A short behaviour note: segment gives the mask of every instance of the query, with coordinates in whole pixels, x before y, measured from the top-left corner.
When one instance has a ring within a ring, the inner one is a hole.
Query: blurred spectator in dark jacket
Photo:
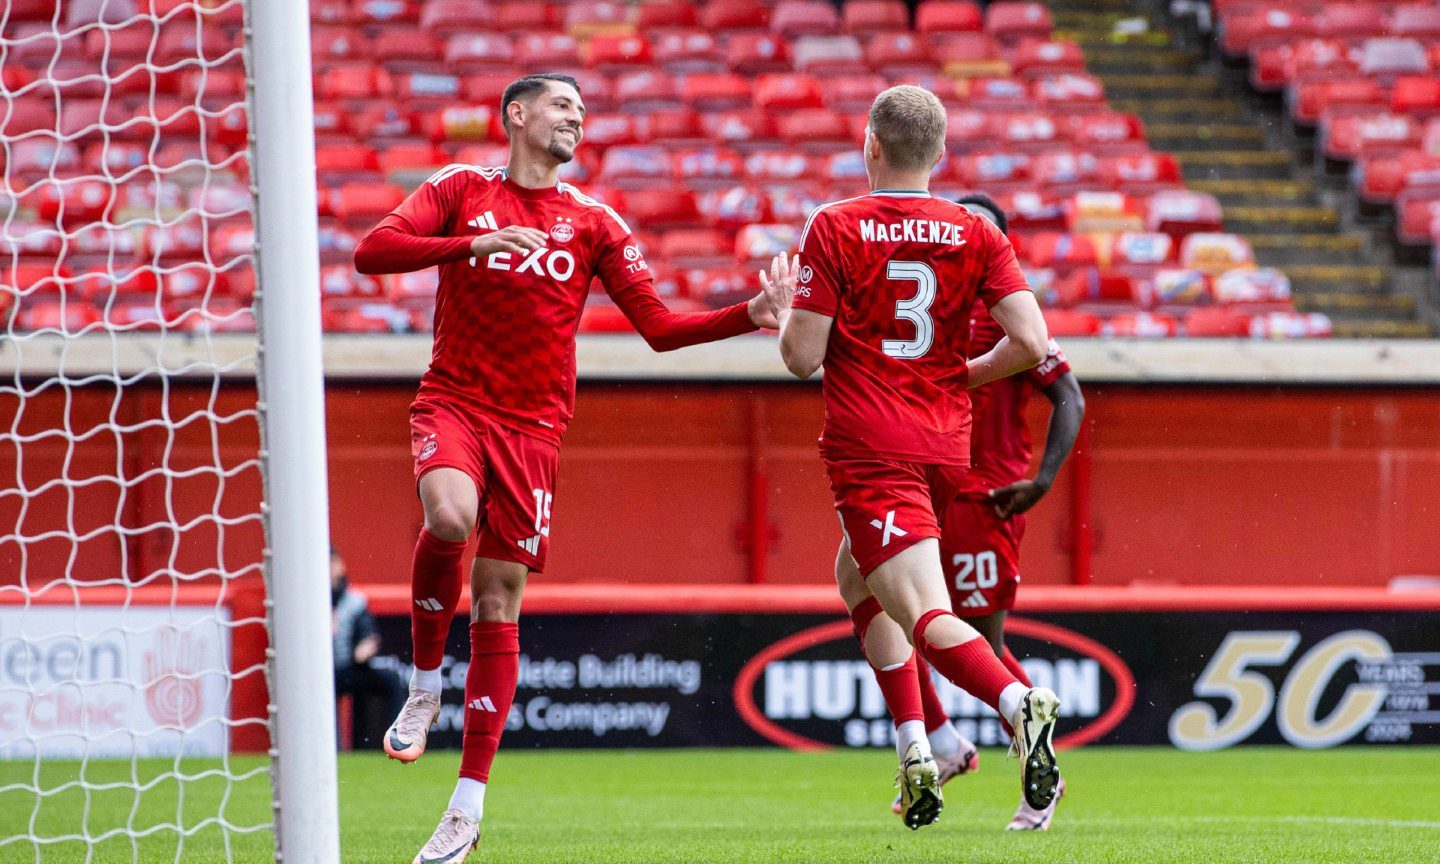
[[[330,557],[333,655],[336,696],[351,696],[352,741],[354,747],[379,747],[389,719],[398,712],[404,697],[404,689],[398,677],[391,671],[371,667],[370,661],[379,650],[380,642],[373,615],[369,612],[365,595],[349,587],[345,562],[333,548]]]

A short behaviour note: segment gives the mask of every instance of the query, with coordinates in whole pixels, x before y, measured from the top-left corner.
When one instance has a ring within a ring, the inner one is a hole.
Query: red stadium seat
[[[1194,338],[1225,338],[1248,337],[1250,333],[1250,315],[1231,307],[1201,307],[1189,311],[1184,318],[1184,329],[1187,336]]]
[[[749,179],[767,182],[797,182],[811,179],[815,176],[817,165],[815,158],[806,154],[789,150],[762,150],[751,154],[745,158],[745,174]]]
[[[844,31],[856,36],[866,36],[877,33],[909,31],[910,27],[909,15],[904,3],[899,0],[852,0],[844,4],[842,11],[842,24]]]
[[[700,14],[700,27],[712,32],[731,31],[747,31],[769,28],[771,12],[770,6],[758,0],[708,0]]]
[[[1038,3],[1030,2],[991,2],[985,10],[985,30],[997,39],[1008,44],[1013,44],[1025,39],[1048,39],[1053,29],[1051,14],[1048,8]]]
[[[336,65],[320,73],[316,86],[316,98],[330,100],[359,99],[372,99],[389,94],[391,77],[383,70],[368,64]]]
[[[1414,149],[1420,145],[1422,128],[1418,120],[1406,115],[1394,114],[1387,111],[1330,109],[1321,116],[1321,149],[1328,160],[1351,162],[1362,154],[1372,157]]]
[[[1178,335],[1179,323],[1174,317],[1162,313],[1140,312],[1129,312],[1117,315],[1106,321],[1102,327],[1102,333],[1109,338],[1140,339],[1170,338]]]
[[[1207,303],[1211,300],[1209,278],[1203,271],[1173,267],[1162,267],[1155,272],[1150,282],[1152,301],[1158,308],[1175,309]]]
[[[1285,61],[1284,78],[1287,83],[1300,83],[1352,77],[1359,74],[1359,65],[1348,44],[1341,40],[1316,38],[1289,43],[1293,48]]]
[[[1254,338],[1280,339],[1291,338],[1326,338],[1333,334],[1333,325],[1328,316],[1320,313],[1302,313],[1294,311],[1274,311],[1250,317],[1249,335]]]
[[[788,41],[771,34],[760,34],[739,34],[730,38],[726,53],[726,64],[734,72],[748,76],[792,69]]]
[[[1118,192],[1081,190],[1069,195],[1065,202],[1068,230],[1074,233],[1098,234],[1104,232],[1138,232],[1144,229],[1145,206],[1144,199]],[[1100,243],[1096,248],[1102,264],[1110,251],[1108,244]]]
[[[685,76],[681,94],[685,104],[699,111],[709,111],[743,107],[751,105],[754,99],[749,79],[730,73],[698,73]]]
[[[635,23],[638,30],[643,33],[648,33],[661,28],[692,28],[697,26],[698,20],[697,10],[694,5],[686,3],[640,3],[635,10]]]
[[[1145,152],[1145,132],[1142,122],[1136,115],[1117,113],[1099,113],[1090,115],[1080,115],[1066,118],[1065,129],[1076,146],[1088,149],[1099,155],[1114,155],[1124,153]]]
[[[570,34],[547,32],[531,32],[518,35],[515,44],[515,65],[520,68],[565,68],[580,65],[579,42]],[[510,80],[513,76],[506,71],[501,77]]]
[[[791,252],[799,243],[800,226],[791,224],[748,225],[737,234],[735,244],[735,260],[743,263],[762,260],[768,263],[775,255]]]
[[[459,99],[462,89],[462,79],[454,75],[425,72],[402,72],[393,76],[393,92],[398,101],[410,103],[427,103],[433,106],[436,102],[453,103]]]
[[[1095,106],[1103,106],[1107,100],[1103,83],[1093,75],[1072,72],[1046,75],[1033,82],[1032,90],[1035,100],[1053,112],[1066,113],[1079,111],[1092,112]]]
[[[1387,30],[1389,34],[1399,37],[1411,37],[1429,40],[1433,43],[1440,40],[1440,6],[1432,5],[1400,5],[1393,10]]]
[[[315,59],[327,61],[363,60],[372,57],[373,40],[351,27],[330,25],[322,25],[313,29],[311,36],[312,55]],[[139,33],[148,48],[150,41],[148,34]],[[104,36],[99,30],[91,34],[91,38]],[[142,50],[139,56],[143,57],[146,51]]]
[[[421,12],[421,3],[416,0],[354,0],[350,13],[350,21],[360,25],[377,25],[418,24]]]
[[[1108,187],[1133,195],[1146,195],[1162,189],[1177,188],[1184,185],[1179,164],[1170,153],[1145,152],[1132,154],[1104,157],[1100,164],[1100,177]]]
[[[72,176],[81,169],[81,153],[73,143],[60,141],[49,136],[35,136],[17,140],[9,144],[9,163],[0,163],[11,177],[24,177],[31,180],[49,176],[58,177]],[[126,170],[139,164],[143,164],[149,152],[141,150],[140,161],[121,169]],[[96,162],[89,162],[91,168],[102,167]],[[112,147],[125,147],[119,142],[115,142]],[[91,147],[105,147],[100,142]]]
[[[945,75],[960,78],[987,76],[1004,77],[1011,74],[1011,65],[1001,54],[999,46],[989,34],[974,32],[936,33],[929,40],[933,56]]]
[[[953,176],[968,187],[988,190],[992,192],[1013,191],[1032,187],[1030,180],[1030,167],[1033,157],[1027,154],[1008,151],[989,151],[958,155],[951,160],[951,171]]]
[[[838,146],[854,148],[859,146],[860,142],[852,138],[850,128],[845,118],[828,109],[816,108],[782,112],[777,118],[777,128],[782,139],[789,145],[810,151],[830,152]]]
[[[1077,43],[1068,40],[1052,41],[1025,40],[1011,54],[1010,60],[1015,73],[1027,77],[1037,77],[1048,74],[1066,72],[1083,73],[1085,68],[1083,54]]]
[[[822,108],[821,94],[818,82],[813,76],[801,74],[769,74],[760,76],[755,82],[754,103],[756,108],[773,112],[807,108]]]
[[[1277,268],[1239,268],[1223,272],[1212,280],[1212,296],[1216,303],[1236,305],[1241,304],[1251,307],[1251,312],[1257,306],[1289,308],[1291,293],[1291,283],[1287,276]]]
[[[652,68],[622,73],[615,80],[615,98],[624,106],[626,111],[635,113],[678,108],[683,105],[679,83],[675,76],[663,71]]]
[[[1154,232],[1124,231],[1114,234],[1111,239],[1109,253],[1109,265],[1129,275],[1151,275],[1161,266],[1174,261],[1178,245],[1169,234]]]
[[[1362,159],[1356,174],[1358,180],[1357,193],[1362,202],[1370,204],[1388,204],[1405,188],[1440,187],[1440,156],[1421,151],[1408,151],[1397,156],[1391,155]]]
[[[497,27],[496,11],[487,3],[477,3],[470,0],[427,0],[419,16],[420,27],[440,37],[448,37],[455,34],[493,31]]]
[[[317,146],[315,156],[317,173],[328,182],[342,178],[356,179],[357,175],[366,179],[378,179],[379,163],[375,150],[368,145],[352,144]]]
[[[648,140],[653,143],[664,143],[668,146],[688,145],[701,143],[706,137],[696,112],[686,109],[653,112],[648,119]]]
[[[1322,37],[1342,39],[1354,39],[1382,35],[1386,29],[1384,10],[1377,4],[1340,2],[1336,3],[1326,3],[1314,19],[1315,32]]]
[[[1248,239],[1238,234],[1198,232],[1187,235],[1182,241],[1179,260],[1182,266],[1199,270],[1214,275],[1239,267],[1253,266],[1256,261]]]
[[[698,207],[703,217],[714,227],[721,230],[735,231],[746,225],[770,221],[774,218],[771,214],[767,197],[752,186],[735,185],[710,190],[701,194],[698,200]]]
[[[1400,193],[1395,200],[1395,232],[1399,243],[1414,246],[1433,245],[1440,229],[1440,185],[1427,188],[1409,189]]]
[[[771,29],[781,36],[791,38],[808,35],[826,35],[836,33],[839,28],[839,17],[834,4],[820,0],[780,0],[773,10],[770,22]]]
[[[1301,84],[1293,90],[1294,97],[1289,107],[1292,120],[1298,125],[1313,126],[1318,123],[1321,115],[1327,108],[1339,105],[1372,106],[1382,108],[1390,104],[1390,95],[1383,86],[1373,80],[1355,79]]]
[[[1014,112],[994,116],[993,128],[1000,141],[1016,146],[1037,149],[1047,149],[1060,139],[1058,126],[1049,115],[1037,112]]]
[[[536,2],[536,0],[511,0],[494,4],[494,29],[519,35],[525,35],[558,30],[563,26],[564,18],[561,5],[551,2]]]
[[[420,30],[392,28],[386,27],[376,36],[371,46],[372,56],[392,69],[405,68],[438,68],[437,61],[443,50],[441,41]]]
[[[1245,58],[1252,46],[1263,40],[1277,41],[1316,35],[1317,29],[1313,14],[1307,10],[1253,7],[1226,16],[1220,32],[1219,44],[1222,52],[1230,57]]]
[[[55,301],[30,300],[20,303],[15,313],[15,328],[20,331],[53,330],[69,334],[80,333],[100,320],[99,313],[92,304],[82,300],[69,300],[63,303]]]
[[[352,126],[357,137],[363,140],[379,138],[392,139],[423,137],[424,128],[422,115],[418,111],[405,110],[395,106],[386,104],[377,104],[363,110],[353,116]]]
[[[1399,38],[1375,38],[1366,40],[1361,48],[1360,72],[1369,77],[1381,79],[1392,79],[1399,75],[1422,74],[1429,72],[1429,60],[1424,46],[1417,39]]]
[[[888,76],[903,76],[915,70],[933,71],[936,66],[936,61],[928,42],[912,33],[881,33],[871,38],[864,52],[865,63],[872,69]]]
[[[975,3],[967,0],[925,0],[916,6],[915,17],[915,30],[920,33],[932,33],[978,31],[983,29],[983,21],[979,6]]]
[[[585,56],[586,65],[602,72],[614,72],[652,65],[653,59],[649,43],[643,37],[631,35],[597,35],[589,39],[582,52]]]
[[[1099,316],[1089,313],[1045,307],[1042,311],[1050,336],[1057,339],[1094,337],[1099,334],[1102,322]]]
[[[670,181],[675,174],[670,153],[664,149],[648,146],[612,146],[607,149],[601,163],[601,178],[607,183],[619,185],[621,181],[629,184],[660,183]]]
[[[852,36],[804,36],[797,39],[791,50],[796,71],[818,75],[851,73],[860,65],[864,56],[859,42]]]
[[[1221,230],[1222,222],[1221,206],[1213,195],[1196,191],[1176,189],[1156,192],[1149,197],[1146,216],[1146,228],[1151,231],[1161,231],[1176,236],[1197,232],[1217,232]]]
[[[725,147],[710,147],[694,147],[675,154],[675,170],[685,182],[696,189],[707,187],[726,186],[736,183],[744,176],[744,161],[740,154]]]
[[[509,70],[515,65],[516,56],[513,43],[508,36],[495,33],[465,33],[453,35],[447,40],[444,53],[445,64],[448,69],[461,73]]]
[[[629,145],[638,142],[640,135],[636,125],[639,118],[629,114],[597,113],[588,116],[584,126],[586,140],[590,146],[604,149],[614,145]]]
[[[656,62],[672,73],[693,72],[720,72],[725,70],[725,54],[720,44],[712,34],[701,30],[670,30],[656,35],[654,42],[654,56]],[[642,9],[652,7],[642,5]]]
[[[1094,155],[1083,151],[1065,150],[1048,150],[1037,155],[1031,167],[1032,178],[1036,184],[1051,194],[1065,196],[1076,191],[1099,188],[1099,161]]]
[[[1390,105],[1393,112],[1426,117],[1440,114],[1440,78],[1428,76],[1405,76],[1395,79]]]
[[[716,141],[739,146],[750,143],[768,141],[778,137],[773,116],[752,110],[740,110],[736,111],[706,112],[701,115],[700,121],[705,136]]]
[[[24,257],[56,259],[62,253],[61,232],[53,223],[46,225],[38,222],[15,220],[5,226],[3,235],[0,235],[0,255],[6,256],[7,263],[10,255]]]
[[[657,190],[637,190],[626,194],[624,198],[624,213],[635,224],[642,225],[649,229],[664,229],[680,227],[693,227],[702,223],[695,194],[689,190],[661,189]]]
[[[312,0],[310,7],[310,14],[312,22],[328,25],[348,25],[352,23],[349,3],[344,0]]]
[[[636,31],[633,21],[633,7],[629,3],[611,2],[593,2],[589,0],[580,0],[569,5],[564,12],[564,30],[578,39],[589,40],[598,37],[620,37],[634,35]]]
[[[398,172],[423,173],[428,174],[446,164],[448,160],[443,151],[428,143],[392,145],[379,155],[378,162],[381,170],[388,175]]]
[[[1054,268],[1058,271],[1066,271],[1078,267],[1092,267],[1097,263],[1099,252],[1093,239],[1087,235],[1052,232],[1041,232],[1026,243],[1027,260],[1037,266]]]
[[[659,256],[676,267],[687,268],[711,266],[717,265],[726,260],[728,250],[734,247],[725,233],[710,229],[683,229],[668,231],[663,235],[659,245]]]
[[[347,183],[330,192],[330,206],[335,216],[345,222],[353,224],[373,223],[400,204],[406,194],[404,188],[388,183]]]
[[[949,149],[964,152],[995,144],[994,132],[996,124],[991,115],[981,111],[961,109],[947,112],[946,144]]]
[[[826,78],[820,81],[823,104],[831,110],[843,113],[858,113],[868,111],[876,96],[888,86],[884,78],[877,75],[852,75]]]

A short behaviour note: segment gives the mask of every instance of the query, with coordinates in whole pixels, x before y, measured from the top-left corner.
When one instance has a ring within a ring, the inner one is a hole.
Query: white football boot
[[[452,808],[445,811],[439,824],[428,841],[413,860],[411,864],[461,864],[478,844],[479,834],[479,823],[460,810]]]
[[[385,734],[383,742],[384,750],[390,758],[406,763],[413,763],[424,753],[429,731],[440,713],[440,699],[438,695],[425,691],[411,690],[397,718]]]

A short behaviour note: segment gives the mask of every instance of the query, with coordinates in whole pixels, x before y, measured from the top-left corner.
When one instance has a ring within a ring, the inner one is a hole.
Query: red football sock
[[[1033,686],[1031,681],[1020,662],[1010,650],[1007,645],[1003,653],[1000,658],[1005,667],[1014,675],[1017,680],[1028,688]]]
[[[935,688],[929,664],[920,659],[916,664],[919,693],[923,709],[926,730],[929,734],[950,721],[948,715],[941,701]]]
[[[462,558],[469,541],[448,541],[436,537],[422,527],[414,554],[412,569],[412,634],[414,666],[426,670],[438,669],[443,661],[445,644],[461,591],[462,581]]]
[[[516,691],[519,666],[518,623],[475,622],[470,625],[471,637],[471,654],[465,689],[465,705],[460,776],[486,783]]]
[[[951,648],[938,648],[923,638],[927,627],[937,617],[954,616],[951,611],[936,609],[923,614],[915,626],[914,641],[925,658],[946,678],[999,712],[999,694],[1009,685],[1018,681],[1006,668],[983,637],[978,637]]]
[[[883,670],[871,665],[883,697],[896,726],[903,722],[922,719],[925,715],[916,672],[916,653],[912,650],[908,659],[901,665]],[[872,621],[882,610],[877,599],[869,596],[851,611],[852,622],[863,653],[865,636]]]

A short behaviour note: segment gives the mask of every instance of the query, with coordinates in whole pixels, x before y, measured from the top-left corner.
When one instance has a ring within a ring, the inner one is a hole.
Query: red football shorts
[[[537,572],[542,570],[548,552],[553,494],[558,471],[558,445],[512,430],[481,414],[427,401],[413,404],[411,410],[412,449],[417,483],[428,472],[441,467],[461,470],[474,481],[479,497],[477,556],[520,563]]]
[[[921,540],[940,537],[938,517],[954,497],[968,471],[967,467],[880,459],[839,459],[825,458],[825,462],[842,527],[861,573],[867,576],[883,563]]]
[[[1020,579],[1018,566],[1020,545],[1026,520],[1023,514],[1001,519],[989,501],[958,497],[948,508],[942,520],[941,553],[954,611],[960,618],[974,618],[1012,609]]]

